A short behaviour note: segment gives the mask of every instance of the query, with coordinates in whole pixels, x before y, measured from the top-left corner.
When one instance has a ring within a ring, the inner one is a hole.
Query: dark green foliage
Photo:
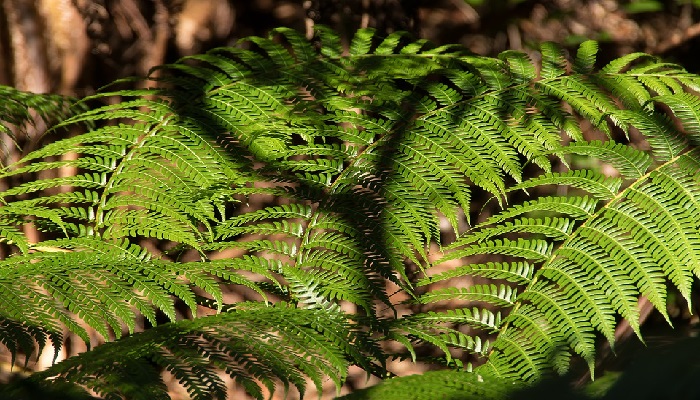
[[[65,380],[82,384],[103,395],[139,399],[167,398],[165,385],[160,378],[161,368],[169,370],[184,384],[192,399],[225,398],[227,388],[217,373],[223,370],[256,397],[262,397],[261,383],[272,393],[278,381],[286,387],[293,385],[303,394],[306,386],[304,375],[312,378],[313,382],[320,388],[325,377],[330,376],[339,388],[346,375],[348,365],[353,362],[363,366],[369,371],[375,369],[365,355],[359,351],[365,339],[361,333],[351,331],[343,314],[324,310],[304,310],[284,304],[270,306],[260,303],[238,303],[235,309],[221,314],[163,325],[112,343],[107,343],[79,357],[72,358],[56,365],[47,372],[34,374],[33,381],[59,374]]]
[[[628,369],[622,373],[610,371],[584,388],[573,388],[569,376],[548,377],[532,385],[527,385],[491,376],[484,376],[481,380],[474,374],[452,371],[436,371],[390,380],[382,384],[342,397],[344,400],[397,398],[465,400],[473,399],[548,400],[570,399],[575,400],[648,400],[669,398],[683,400],[697,399],[700,394],[697,384],[698,370],[697,356],[700,342],[697,338],[686,338],[671,344],[667,343],[641,352],[633,361]]]
[[[389,380],[384,383],[343,397],[343,399],[350,400],[394,398],[409,398],[417,400],[430,400],[434,399],[457,400],[491,400],[504,398],[511,393],[521,388],[519,384],[494,377],[482,377],[476,374],[454,371],[432,371],[419,375],[408,376],[400,379]]]
[[[19,149],[18,134],[26,134],[26,128],[39,122],[50,124],[64,119],[77,111],[86,110],[81,107],[74,110],[70,110],[71,99],[56,95],[37,94],[22,92],[8,86],[0,85],[0,130],[2,137],[0,166],[4,166],[6,156],[9,152],[9,142]]]
[[[60,344],[62,324],[89,342],[85,324],[113,342],[58,364],[30,379],[57,377],[84,385],[109,398],[161,398],[167,396],[159,372],[167,368],[196,399],[224,398],[226,387],[216,371],[224,371],[258,399],[281,384],[305,392],[307,377],[320,389],[326,376],[340,387],[351,364],[384,378],[386,358],[424,358],[415,348],[432,348],[448,365],[473,372],[443,372],[439,379],[403,378],[352,396],[356,398],[500,398],[523,384],[569,368],[571,356],[580,356],[593,368],[597,333],[612,341],[619,314],[639,333],[638,296],[644,295],[664,314],[668,279],[688,301],[693,280],[700,274],[700,155],[695,148],[700,136],[700,77],[646,55],[627,55],[594,73],[596,43],[584,42],[571,64],[560,47],[545,43],[540,64],[521,53],[505,52],[497,59],[475,56],[456,46],[436,47],[398,33],[380,39],[370,29],[357,32],[346,55],[336,34],[321,27],[311,43],[290,29],[277,29],[269,39],[249,38],[244,47],[218,49],[155,69],[158,89],[105,92],[87,100],[119,96],[121,101],[65,119],[59,126],[97,126],[83,134],[46,145],[1,171],[4,179],[75,166],[75,176],[30,179],[1,193],[0,233],[15,253],[0,262],[0,339],[14,353],[32,353],[34,342]],[[572,156],[594,158],[615,167],[619,177],[581,167]],[[636,129],[648,139],[648,152],[612,141]],[[230,304],[223,289],[234,284],[247,290],[256,300]],[[156,326],[160,312],[171,322],[134,334],[138,313]],[[21,230],[29,222],[50,236],[32,244]],[[606,141],[584,139],[583,119],[610,138]],[[190,310],[193,320],[176,320],[176,298]],[[380,345],[391,340],[405,348],[393,354]],[[443,243],[444,230],[453,230],[458,239]],[[494,215],[481,216],[490,203],[500,208]],[[197,316],[203,307],[220,312],[214,316]],[[453,356],[455,348],[470,355],[468,360]],[[553,196],[549,185],[558,185],[561,196]],[[408,301],[396,301],[395,286]]]

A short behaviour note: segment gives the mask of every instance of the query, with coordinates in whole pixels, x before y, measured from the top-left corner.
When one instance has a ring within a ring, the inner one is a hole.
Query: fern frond
[[[540,72],[541,78],[548,79],[560,77],[566,73],[568,62],[564,49],[553,43],[548,42],[541,44],[540,49],[542,57],[542,64]]]
[[[290,384],[296,387],[303,396],[306,386],[303,376],[310,377],[320,392],[323,376],[330,376],[338,386],[345,376],[349,362],[366,362],[353,357],[367,357],[353,350],[353,336],[341,313],[327,311],[297,309],[284,304],[270,307],[254,303],[239,303],[235,310],[217,315],[167,324],[100,347],[57,364],[45,371],[34,375],[32,379],[59,377],[83,384],[101,394],[122,398],[145,399],[154,395],[163,396],[167,389],[158,376],[158,368],[166,368],[183,384],[193,399],[210,399],[225,396],[225,386],[216,372],[216,367],[221,368],[232,378],[248,389],[249,393],[259,400],[263,398],[261,384],[273,393],[280,382],[285,387]],[[149,379],[148,391],[133,391],[133,379],[140,374]]]
[[[498,286],[491,284],[489,285],[473,285],[468,288],[464,289],[449,287],[451,288],[433,290],[419,297],[418,301],[423,304],[446,300],[459,299],[484,302],[498,306],[512,306],[517,293],[509,286],[505,285]]]
[[[597,42],[589,40],[589,41],[582,42],[577,51],[575,59],[573,63],[573,71],[580,74],[587,74],[593,72],[596,60],[596,56],[598,51],[598,46]]]
[[[432,283],[463,276],[475,276],[494,279],[505,280],[512,283],[521,284],[529,283],[533,274],[534,266],[526,262],[500,263],[489,262],[485,264],[469,264],[458,267],[440,274],[421,279],[417,282],[417,286],[424,286]]]
[[[621,184],[620,178],[607,177],[597,172],[590,170],[573,170],[561,173],[548,173],[513,186],[508,191],[512,191],[526,189],[544,185],[564,185],[582,189],[602,200],[610,200],[615,196]]]
[[[435,323],[428,324],[416,319],[402,319],[391,325],[392,333],[386,338],[396,340],[404,345],[409,351],[413,360],[416,361],[417,356],[413,346],[410,342],[423,342],[434,346],[440,349],[445,355],[445,360],[448,365],[453,364],[462,367],[461,361],[452,357],[448,348],[458,348],[466,350],[470,352],[480,354],[486,352],[488,348],[488,343],[482,343],[480,336],[471,336],[454,329],[446,327],[436,327]]]
[[[602,142],[596,141],[590,143],[580,142],[576,142],[556,150],[558,154],[575,154],[593,157],[610,164],[620,172],[625,178],[637,179],[644,175],[651,165],[652,161],[651,157],[646,153],[618,143],[610,142]]]
[[[504,319],[504,323],[514,328],[501,333],[492,345],[493,352],[489,356],[489,362],[481,367],[485,374],[532,382],[546,375],[548,370],[552,368],[562,374],[570,368],[571,355],[566,345],[565,336],[562,336],[562,331],[553,326],[541,323],[547,319],[542,310],[526,302],[520,307],[516,309]],[[516,370],[510,369],[511,365],[517,365]]]
[[[46,241],[32,247],[43,252],[13,257],[2,261],[3,296],[14,296],[13,291],[30,297],[33,311],[22,316],[15,313],[14,317],[29,323],[41,322],[40,326],[49,326],[57,330],[57,321],[66,324],[82,336],[86,333],[65,312],[73,312],[105,337],[110,337],[110,332],[119,337],[122,333],[122,323],[132,332],[134,328],[134,314],[132,308],[137,310],[155,324],[154,305],[172,319],[176,317],[171,293],[180,298],[195,312],[196,303],[189,284],[199,287],[220,300],[220,289],[197,270],[188,273],[187,263],[181,266],[152,258],[139,247],[125,243],[121,245],[107,245],[102,241],[93,239]],[[59,302],[51,302],[41,289],[45,290]],[[231,279],[235,282],[247,283],[238,279]],[[183,280],[181,274],[188,280]]]
[[[451,252],[439,261],[444,262],[455,259],[480,254],[500,254],[523,258],[535,261],[543,261],[548,258],[552,249],[550,243],[544,240],[538,239],[534,239],[528,240],[520,238],[516,240],[511,240],[503,238],[471,245],[463,249],[458,249]]]
[[[540,307],[546,320],[566,334],[562,336],[566,343],[577,353],[581,355],[591,368],[594,360],[595,346],[595,337],[592,322],[588,316],[579,309],[581,298],[569,298],[566,293],[561,293],[554,288],[538,282],[530,286],[527,291],[523,293],[518,300],[533,303]]]
[[[495,331],[500,324],[501,320],[500,314],[492,312],[486,309],[472,308],[473,309],[463,308],[461,309],[447,310],[443,312],[435,312],[431,311],[423,314],[416,314],[409,318],[419,321],[436,321],[442,323],[470,324],[470,326],[480,328],[489,331]]]
[[[700,113],[697,111],[700,106],[700,100],[695,96],[689,93],[677,93],[675,94],[666,95],[656,97],[655,100],[668,106],[673,112],[675,117],[677,117],[683,125],[684,130],[692,142],[697,146],[698,140],[698,132],[700,132]]]
[[[667,319],[665,307],[666,290],[664,282],[667,278],[688,301],[692,279],[698,272],[698,230],[695,216],[699,187],[696,178],[699,165],[697,151],[679,156],[638,179],[571,234],[537,273],[535,279],[515,301],[519,304],[530,304],[541,311],[544,316],[538,323],[560,332],[561,340],[590,363],[593,359],[593,331],[599,330],[612,342],[614,338],[615,314],[621,314],[639,335],[638,295],[644,295]],[[496,351],[488,360],[501,358],[499,339],[492,346]],[[503,331],[514,329],[506,324]],[[523,372],[512,371],[505,374]]]
[[[33,126],[40,121],[49,124],[63,120],[78,112],[86,110],[82,107],[74,105],[74,99],[57,95],[28,93],[4,85],[0,85],[0,134],[6,135],[10,142],[19,149],[17,133],[26,133],[28,127]],[[9,150],[3,140],[3,157],[2,166],[5,167],[5,156]]]
[[[16,359],[16,355],[20,353],[25,354],[25,367],[33,353],[40,354],[49,340],[55,349],[54,357],[58,356],[58,350],[62,346],[63,338],[61,334],[52,326],[38,326],[17,322],[6,317],[16,317],[14,316],[4,316],[0,318],[0,342],[10,351],[12,364],[14,364]]]
[[[648,111],[642,111],[634,112],[627,110],[621,110],[616,112],[619,118],[627,123],[632,125],[640,131],[645,137],[652,148],[654,156],[661,162],[665,162],[681,154],[689,145],[689,140],[680,130],[676,128],[671,120],[667,116],[654,114]]]
[[[542,219],[525,218],[517,219],[512,222],[506,222],[496,227],[482,229],[470,235],[464,236],[459,239],[459,244],[466,244],[472,242],[481,242],[496,236],[508,233],[526,233],[542,235],[554,240],[567,238],[573,228],[568,218],[552,218],[546,217]]]
[[[382,384],[358,391],[342,397],[343,400],[357,400],[373,398],[392,399],[403,399],[410,398],[416,400],[429,400],[434,399],[436,395],[448,398],[458,398],[466,400],[478,399],[491,400],[500,399],[521,387],[518,383],[485,375],[472,374],[461,371],[430,371],[423,374],[391,379]]]

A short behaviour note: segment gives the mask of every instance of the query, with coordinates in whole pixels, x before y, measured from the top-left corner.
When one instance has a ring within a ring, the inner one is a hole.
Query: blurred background
[[[459,43],[479,54],[493,56],[506,49],[527,50],[541,41],[553,41],[573,47],[587,38],[601,41],[603,61],[633,51],[644,51],[669,58],[693,70],[700,68],[700,58],[694,53],[700,44],[700,0],[558,0],[540,1],[518,0],[150,0],[0,0],[0,84],[10,85],[22,90],[83,96],[120,77],[146,74],[150,67],[217,46],[234,44],[238,39],[251,35],[265,35],[272,27],[285,26],[308,32],[317,24],[329,25],[347,37],[359,27],[373,27],[383,32],[405,30],[439,44]]]
[[[558,0],[540,1],[518,0],[45,0],[0,0],[0,84],[26,91],[84,97],[116,79],[136,75],[145,76],[151,67],[220,46],[234,45],[239,39],[252,35],[265,36],[271,28],[285,25],[310,35],[315,24],[327,25],[339,32],[347,43],[357,28],[372,27],[383,33],[403,30],[439,44],[458,43],[481,55],[494,56],[508,48],[533,53],[538,43],[552,41],[563,44],[573,51],[583,40],[594,39],[600,42],[600,64],[633,51],[652,53],[683,65],[691,72],[700,72],[700,0]],[[686,336],[688,331],[677,330],[672,333],[662,318],[642,302],[648,332],[647,343],[670,340],[671,335]],[[696,326],[698,322],[679,298],[668,310],[677,328]],[[367,380],[363,371],[353,370],[342,393],[377,382]],[[399,375],[424,371],[428,366],[397,362],[391,369]],[[85,350],[85,346],[70,336],[59,359]],[[9,356],[0,351],[0,381],[10,378]],[[44,128],[38,123],[33,129],[23,130],[17,142],[28,142]],[[29,365],[29,369],[40,369],[50,364],[53,351],[46,351],[38,361]],[[603,362],[614,368],[611,352],[602,345]],[[173,398],[188,398],[171,378]],[[11,151],[3,156],[4,166],[18,156]],[[243,394],[232,389],[231,399],[244,398]],[[329,384],[327,396],[335,395]],[[23,372],[15,366],[13,373]]]

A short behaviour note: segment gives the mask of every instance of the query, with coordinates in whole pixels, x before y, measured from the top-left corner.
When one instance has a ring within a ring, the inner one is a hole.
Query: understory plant
[[[68,118],[63,100],[32,102],[45,97],[0,89],[0,129],[11,132],[35,115],[7,105],[24,104],[60,120],[37,146],[1,169],[0,239],[7,255],[0,262],[0,341],[18,363],[50,345],[58,352],[68,331],[95,347],[31,375],[18,388],[75,383],[106,399],[169,399],[162,373],[168,370],[194,399],[226,398],[225,373],[255,398],[294,387],[303,397],[309,382],[320,391],[328,379],[340,390],[352,365],[387,382],[349,396],[358,399],[502,398],[547,376],[567,373],[573,360],[582,360],[594,376],[597,337],[615,343],[615,330],[623,319],[640,335],[639,298],[648,300],[666,319],[670,290],[675,290],[690,304],[693,282],[700,273],[700,76],[646,54],[629,54],[596,69],[597,43],[585,41],[571,57],[557,44],[543,43],[538,53],[504,52],[497,58],[477,56],[456,45],[438,46],[397,33],[382,38],[370,29],[359,30],[346,49],[335,33],[320,26],[311,42],[291,29],[275,29],[268,38],[251,37],[234,47],[217,49],[154,68],[145,89],[119,89],[134,80],[120,81],[74,105]],[[447,367],[421,376],[395,379],[387,361],[405,359]],[[41,233],[37,242],[25,233],[31,228]]]

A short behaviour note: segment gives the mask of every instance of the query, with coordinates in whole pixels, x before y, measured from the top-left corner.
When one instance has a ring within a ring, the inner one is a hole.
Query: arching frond
[[[101,395],[107,395],[113,398],[138,399],[167,398],[167,388],[160,377],[160,369],[168,370],[185,388],[192,399],[222,398],[226,396],[226,385],[219,375],[221,369],[243,387],[255,398],[263,399],[264,389],[273,394],[280,385],[286,390],[292,385],[303,395],[306,389],[305,377],[309,377],[320,392],[325,377],[330,377],[339,389],[351,362],[370,369],[369,353],[359,351],[358,334],[351,331],[342,313],[317,310],[303,310],[282,303],[272,307],[251,303],[239,303],[234,310],[212,316],[166,324],[112,343],[105,344],[82,356],[66,360],[32,377],[36,380],[57,377],[82,384]]]

